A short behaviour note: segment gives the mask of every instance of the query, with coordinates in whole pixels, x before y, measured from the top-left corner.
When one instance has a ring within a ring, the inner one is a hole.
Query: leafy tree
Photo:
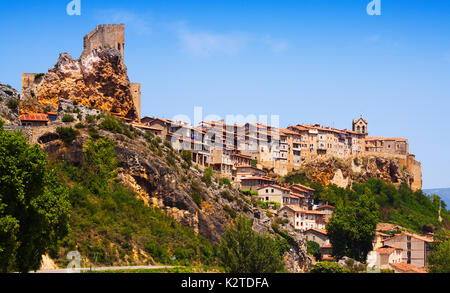
[[[115,148],[115,144],[112,140],[105,138],[101,138],[94,142],[91,138],[88,140],[84,146],[83,151],[86,165],[87,169],[94,173],[101,178],[106,180],[111,179],[116,177],[117,173],[117,169],[118,163],[116,157]]]
[[[255,168],[257,167],[257,165],[258,161],[255,159],[251,161],[251,166]]]
[[[361,262],[365,262],[368,254],[373,248],[372,242],[375,236],[375,232],[379,217],[378,206],[370,190],[366,188],[365,193],[360,196],[358,200],[350,202],[345,206],[337,206],[333,215],[326,227],[331,242],[333,246],[333,255],[339,258],[346,256],[350,257]]]
[[[58,183],[56,172],[49,169],[47,157],[38,146],[29,146],[27,141],[19,132],[11,133],[4,131],[0,126],[0,271],[5,272],[18,271],[24,273],[39,269],[41,264],[41,256],[45,253],[62,238],[68,233],[68,221],[70,206],[68,199],[68,191]]]
[[[432,273],[450,273],[450,240],[446,240],[446,241],[441,242],[430,254],[427,259],[428,261],[428,266],[431,274]]]
[[[273,239],[267,234],[260,234],[252,230],[252,221],[242,216],[237,219],[236,228],[228,227],[222,238],[219,248],[219,258],[226,271],[230,273],[274,273],[283,269],[283,262],[282,257],[284,250],[277,239]]]
[[[348,270],[336,263],[328,262],[320,262],[312,266],[310,272],[313,273],[350,273],[350,271]]]
[[[191,152],[187,150],[183,150],[181,154],[181,156],[184,161],[187,165],[187,168],[185,169],[189,169],[191,167],[192,163],[192,154]]]
[[[321,248],[319,244],[317,242],[313,241],[307,241],[307,253],[314,256],[316,260],[320,261],[322,256]]]

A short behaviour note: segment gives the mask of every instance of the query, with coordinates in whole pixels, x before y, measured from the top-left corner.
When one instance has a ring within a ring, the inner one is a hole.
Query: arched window
[[[357,132],[360,132],[361,130],[360,126],[357,126]]]
[[[366,131],[366,127],[364,125],[362,128],[362,132],[365,133]]]

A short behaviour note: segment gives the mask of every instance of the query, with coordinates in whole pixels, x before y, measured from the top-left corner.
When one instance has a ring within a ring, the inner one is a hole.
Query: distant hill
[[[431,195],[435,194],[439,196],[446,202],[448,208],[449,206],[450,208],[450,188],[444,188],[440,189],[428,189],[422,190],[427,194]]]

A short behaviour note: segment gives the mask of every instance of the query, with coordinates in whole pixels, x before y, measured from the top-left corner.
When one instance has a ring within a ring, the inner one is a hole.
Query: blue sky
[[[351,120],[362,115],[368,120],[370,136],[401,136],[409,139],[411,151],[423,165],[424,188],[450,187],[448,147],[450,143],[450,0],[381,0],[382,16],[369,16],[365,10],[370,0],[245,0],[219,0],[199,1],[193,0],[109,1],[81,0],[81,16],[68,16],[65,9],[70,0],[46,1],[23,1],[3,1],[0,10],[0,31],[2,38],[0,49],[0,81],[20,89],[20,76],[22,72],[45,72],[54,65],[60,52],[67,52],[77,59],[81,53],[83,37],[99,23],[126,23],[125,59],[131,80],[142,83],[143,115],[171,118],[178,114],[193,115],[194,106],[201,106],[205,115],[214,114],[224,117],[228,114],[280,115],[280,126],[301,123],[319,123],[340,128],[351,128]]]

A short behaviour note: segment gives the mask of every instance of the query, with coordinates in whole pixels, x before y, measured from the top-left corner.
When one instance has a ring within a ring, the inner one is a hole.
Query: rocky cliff
[[[6,124],[17,125],[19,124],[18,110],[17,107],[19,102],[20,96],[19,92],[10,86],[0,83],[0,117]]]
[[[119,163],[120,171],[118,177],[124,185],[131,187],[139,198],[143,200],[147,205],[160,207],[180,223],[191,228],[214,243],[218,243],[227,226],[231,224],[238,214],[242,214],[254,220],[255,231],[266,232],[276,235],[272,228],[273,217],[269,218],[265,211],[256,206],[250,197],[242,194],[238,191],[225,185],[220,185],[217,179],[213,178],[211,186],[207,186],[202,180],[203,172],[194,167],[187,169],[181,165],[183,161],[175,151],[167,144],[160,143],[156,151],[149,148],[149,142],[143,133],[136,129],[137,136],[131,139],[121,134],[115,133],[100,129],[97,124],[89,127],[95,127],[100,135],[112,139],[116,144],[116,152]],[[55,128],[66,125],[59,121],[47,127],[33,128],[32,133],[28,137],[31,143],[38,143],[51,159],[69,162],[73,165],[80,165],[83,157],[83,146],[89,137],[89,130],[80,129],[80,134],[70,146],[61,142]],[[296,240],[296,244],[285,256],[286,269],[293,272],[303,272],[308,270],[311,262],[306,253],[306,245],[302,235],[292,230],[288,233]],[[193,193],[201,193],[201,203],[193,197]]]
[[[47,74],[43,75],[37,75],[33,84],[22,93],[20,108],[21,112],[43,112],[44,109],[56,111],[60,99],[72,100],[77,103],[85,106],[119,114],[131,119],[137,118],[137,112],[133,100],[126,66],[123,63],[121,53],[115,49],[97,48],[87,55],[75,60],[67,53],[61,54],[55,66],[49,70]]]
[[[420,168],[420,163],[411,158],[390,156],[379,154],[365,154],[367,155],[346,159],[327,158],[317,159],[304,163],[301,169],[295,172],[303,174],[313,182],[320,183],[326,186],[333,184],[345,188],[350,186],[354,183],[361,183],[366,181],[371,178],[378,178],[384,181],[395,185],[399,185],[403,182],[407,183],[412,189],[420,189],[422,184]]]

